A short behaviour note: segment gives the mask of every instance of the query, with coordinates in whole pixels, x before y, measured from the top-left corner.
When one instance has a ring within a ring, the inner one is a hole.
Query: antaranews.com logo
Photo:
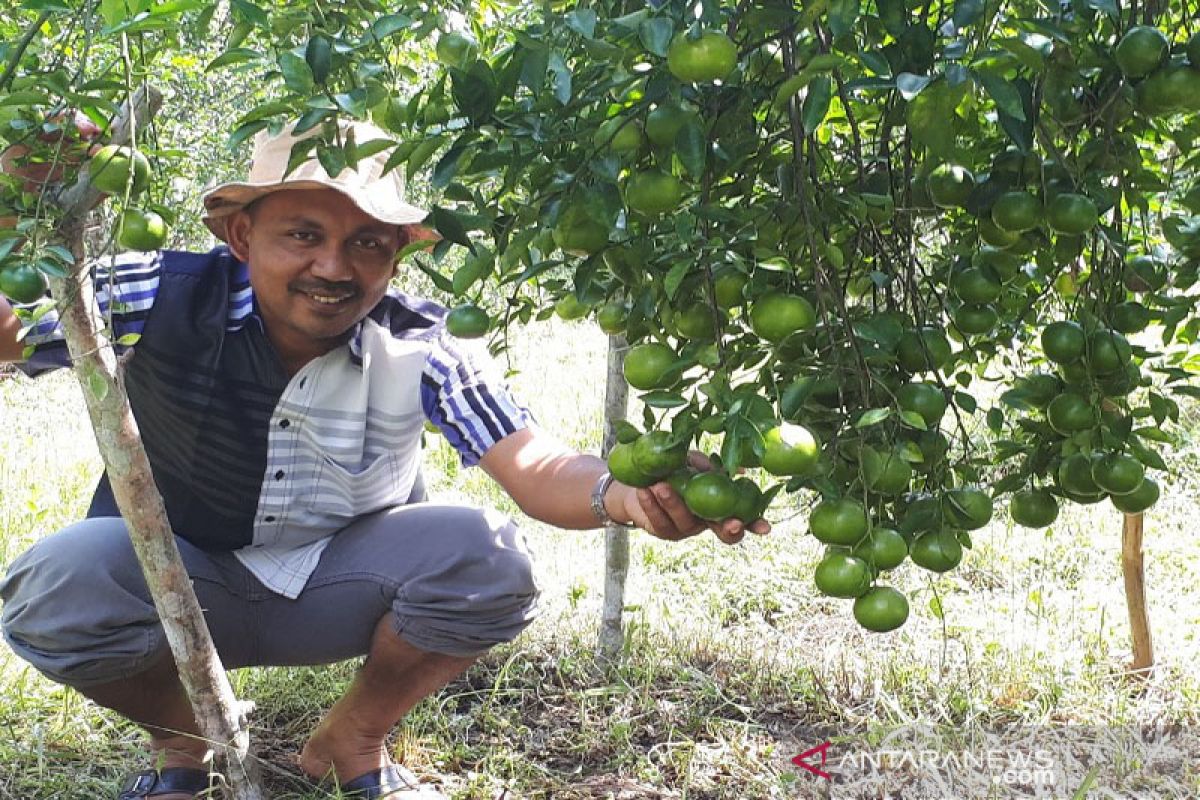
[[[1200,736],[1193,729],[1077,726],[1030,726],[994,729],[915,726],[873,730],[861,735],[842,736],[832,731],[810,731],[795,745],[788,745],[789,762],[780,779],[794,790],[794,797],[820,797],[832,800],[890,800],[963,800],[967,798],[1040,798],[1109,797],[1162,800],[1200,797],[1200,773],[1195,766],[1200,755]]]

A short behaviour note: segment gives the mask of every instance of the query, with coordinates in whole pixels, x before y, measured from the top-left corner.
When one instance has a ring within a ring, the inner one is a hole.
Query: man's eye
[[[360,239],[358,243],[360,247],[373,250],[382,247],[382,243],[376,239]]]
[[[310,231],[298,230],[300,231],[292,231],[289,235],[293,238],[299,241],[311,241],[316,238],[314,233]]]

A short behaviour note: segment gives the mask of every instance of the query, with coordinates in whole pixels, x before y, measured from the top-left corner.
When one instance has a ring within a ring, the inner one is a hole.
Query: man
[[[421,502],[420,437],[426,419],[438,427],[469,465],[478,463],[532,517],[562,528],[595,529],[611,518],[674,541],[704,529],[667,484],[638,490],[611,481],[600,458],[573,452],[542,431],[495,377],[487,359],[446,333],[443,308],[389,289],[408,230],[427,214],[406,203],[399,170],[382,175],[386,150],[331,178],[314,158],[283,175],[296,137],[286,132],[257,138],[249,182],[221,185],[205,197],[206,224],[226,245],[205,254],[167,252],[125,255],[96,273],[98,301],[111,312],[115,336],[140,334],[125,372],[125,383],[174,532],[224,666],[322,664],[366,654],[365,666],[303,747],[299,766],[313,779],[335,777],[345,797],[440,798],[387,756],[384,737],[409,709],[457,675],[493,645],[513,639],[534,617],[537,592],[524,542],[512,522],[490,510]],[[119,799],[184,800],[207,788],[206,754],[121,519],[103,480],[86,519],[40,541],[14,562],[1,586],[4,634],[11,647],[43,673],[146,727],[157,767],[132,777]],[[32,374],[68,361],[53,315],[42,319],[23,343],[9,305],[0,299],[0,361],[19,361],[26,344],[36,347],[23,369]],[[725,543],[744,536],[742,523],[728,520],[712,528]],[[361,143],[386,134],[363,123],[342,123]],[[770,527],[760,519],[750,529],[765,534]]]

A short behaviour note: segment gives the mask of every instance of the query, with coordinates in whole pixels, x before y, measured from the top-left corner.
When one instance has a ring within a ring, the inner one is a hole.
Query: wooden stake
[[[201,609],[181,559],[124,387],[120,366],[96,313],[93,285],[86,259],[84,236],[86,215],[100,196],[83,173],[78,182],[58,196],[65,211],[57,229],[74,256],[75,267],[65,278],[49,278],[53,296],[57,299],[60,320],[113,492],[129,533],[202,734],[211,745],[225,769],[235,800],[261,800],[266,797],[249,751],[249,735],[244,706],[237,701],[216,652]],[[113,143],[128,142],[132,120],[147,121],[162,103],[159,91],[138,89],[110,130]]]
[[[627,527],[613,524],[605,527],[605,583],[601,622],[598,639],[598,649],[601,656],[610,660],[617,658],[624,648],[623,618],[625,589],[629,563],[629,533]],[[623,360],[627,344],[623,336],[609,336],[609,343],[602,448],[602,455],[606,458],[616,441],[617,424],[625,419],[628,400],[628,387],[623,374]]]
[[[1152,639],[1145,596],[1143,545],[1143,514],[1124,514],[1122,538],[1122,564],[1126,598],[1132,636],[1133,658],[1130,671],[1145,676],[1154,664]]]

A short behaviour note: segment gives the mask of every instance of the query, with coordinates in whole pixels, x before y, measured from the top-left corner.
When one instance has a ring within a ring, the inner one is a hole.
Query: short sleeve
[[[509,435],[535,423],[532,414],[515,400],[500,376],[498,366],[483,348],[456,338],[442,329],[432,340],[421,383],[421,401],[425,415],[446,437],[459,454],[465,467],[475,465],[490,447]]]
[[[158,289],[160,272],[160,253],[129,253],[96,262],[90,267],[100,315],[111,323],[111,336],[114,341],[133,335],[141,334]],[[70,366],[70,360],[57,309],[52,309],[36,319],[32,318],[40,303],[14,305],[28,332],[23,341],[26,346],[35,348],[28,359],[16,365],[22,371],[31,376],[53,369]],[[117,344],[118,353],[129,348]]]

